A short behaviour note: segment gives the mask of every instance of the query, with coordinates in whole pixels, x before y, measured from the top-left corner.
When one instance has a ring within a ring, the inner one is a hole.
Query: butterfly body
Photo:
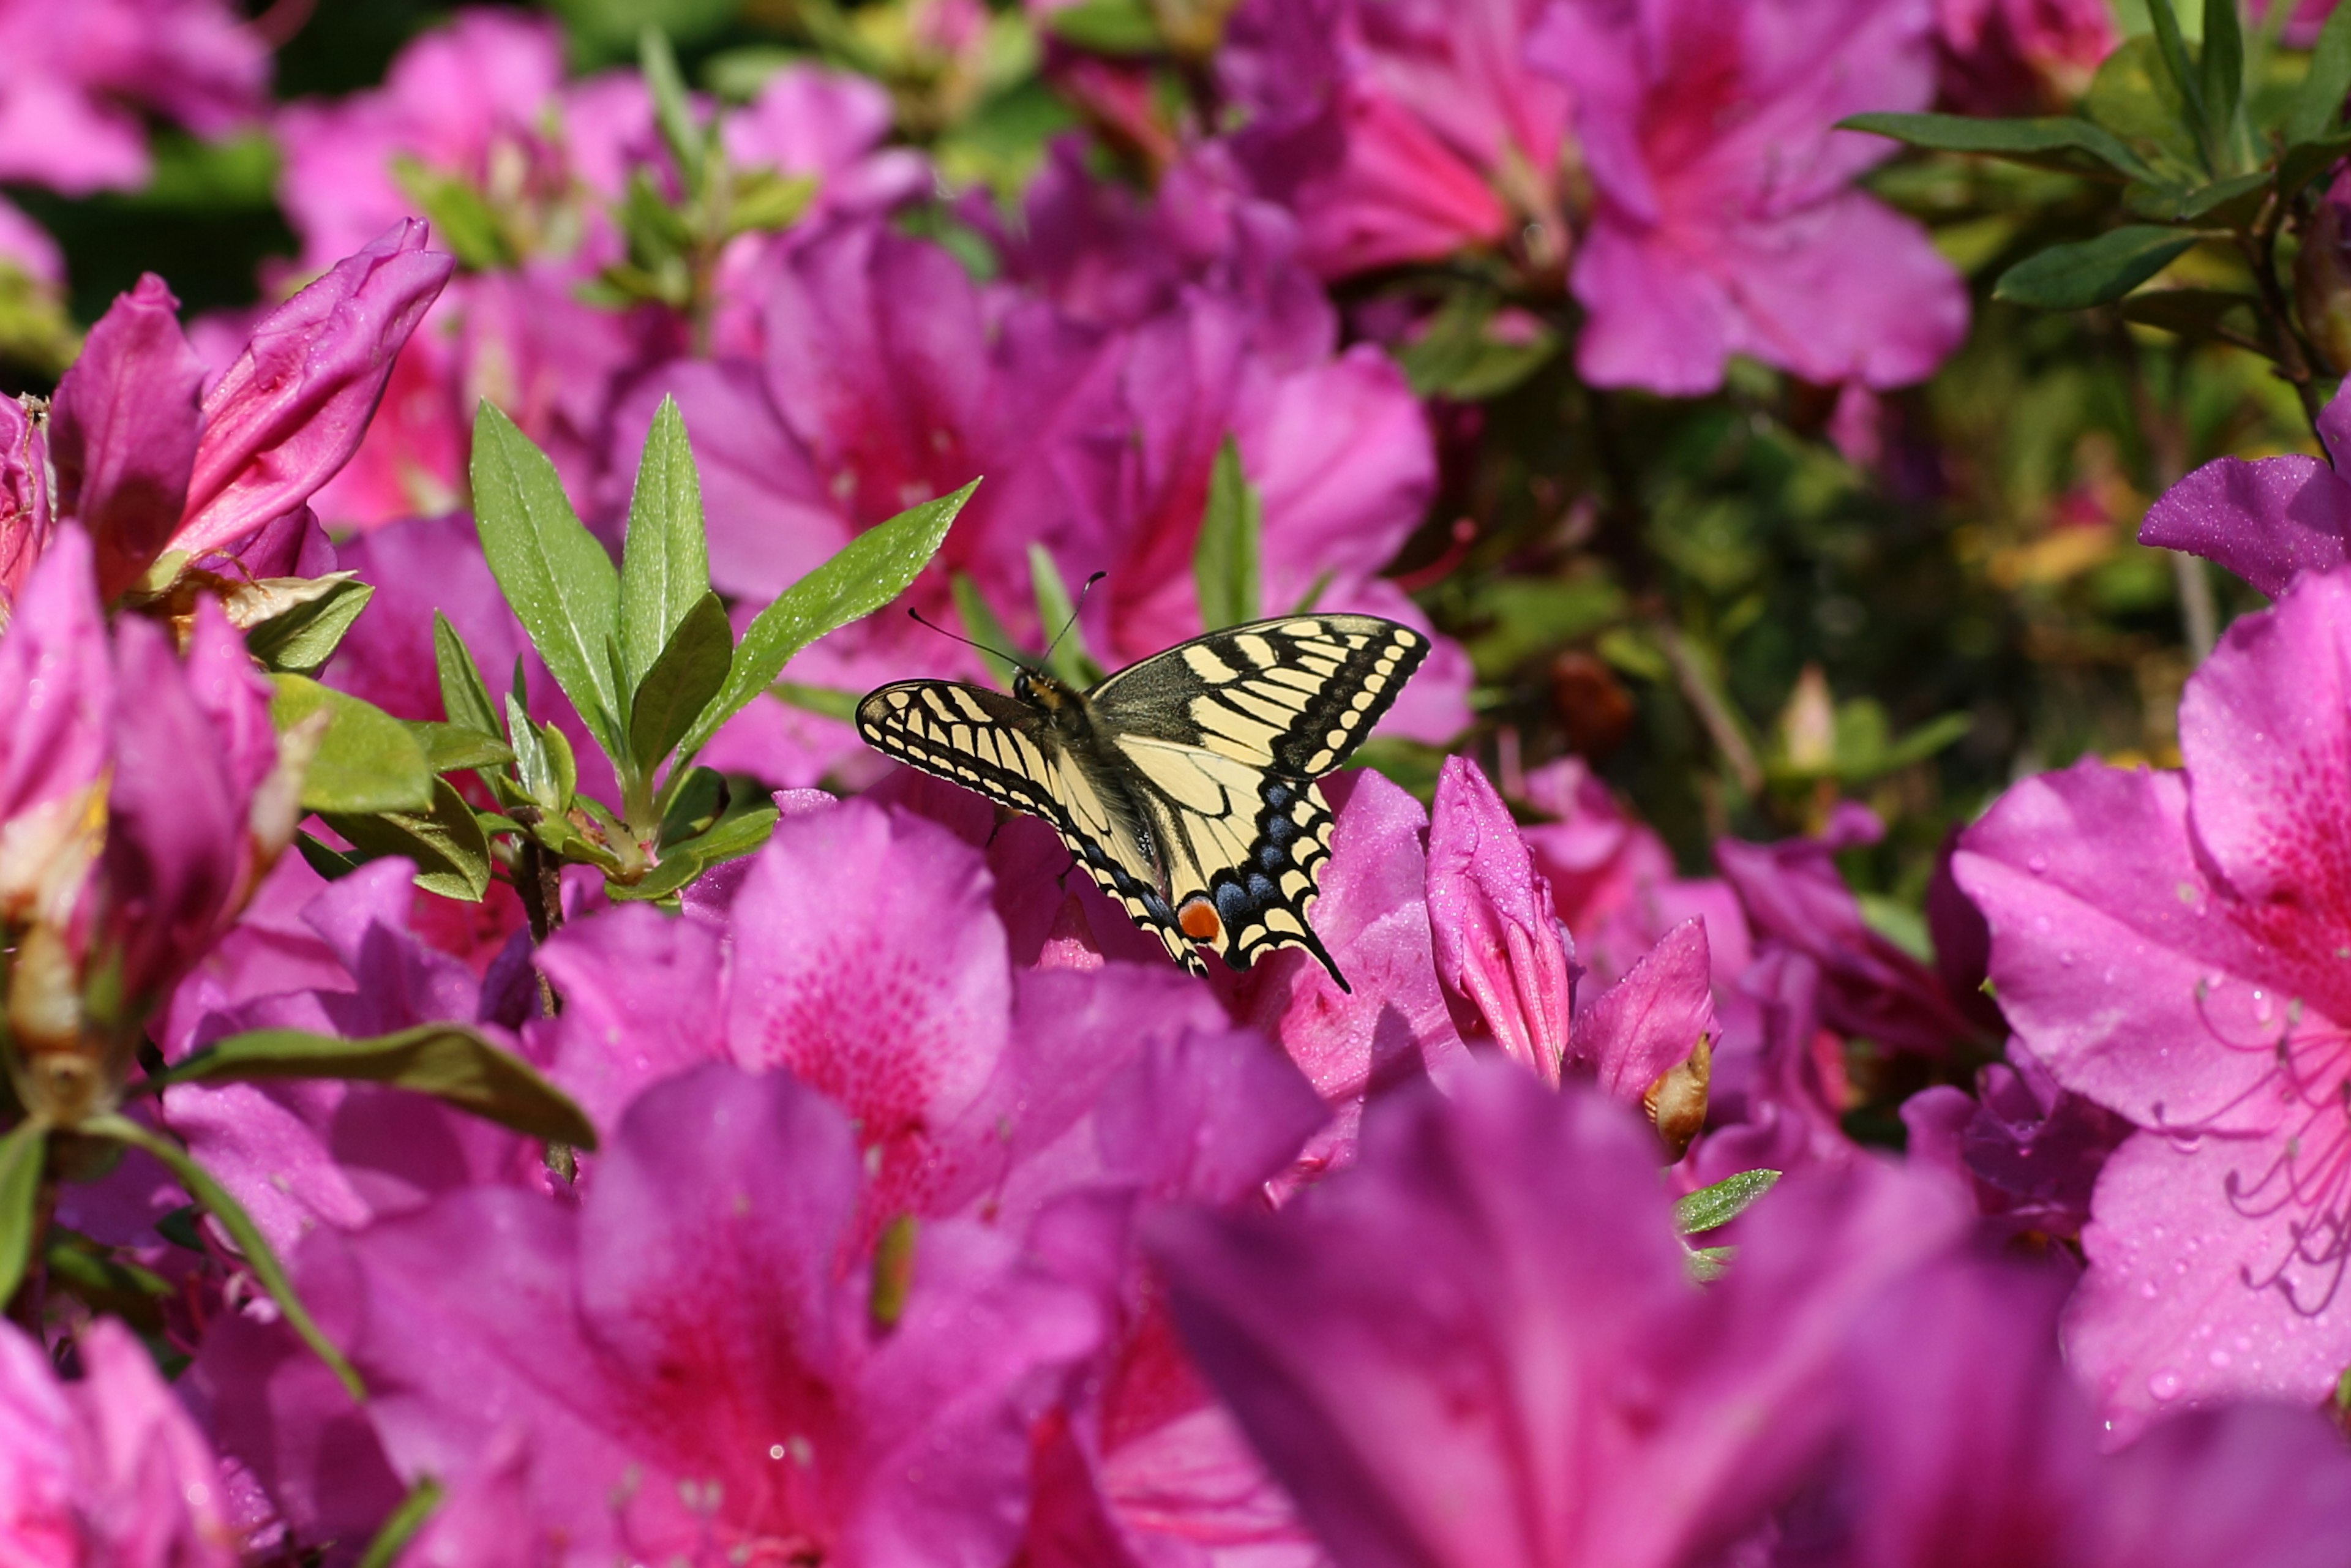
[[[1313,781],[1343,761],[1370,732],[1427,651],[1427,639],[1410,628],[1366,615],[1298,615],[1232,627],[1153,655],[1082,691],[1039,670],[1023,670],[1010,695],[962,683],[927,679],[883,685],[860,703],[857,724],[864,739],[886,754],[1050,821],[1102,888],[1186,967],[1205,972],[1196,946],[1212,946],[1237,970],[1279,946],[1304,946],[1345,987],[1309,920],[1320,863],[1330,854],[1331,811]]]

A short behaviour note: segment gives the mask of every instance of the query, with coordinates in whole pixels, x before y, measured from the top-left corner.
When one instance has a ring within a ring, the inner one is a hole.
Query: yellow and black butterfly
[[[1347,984],[1308,922],[1333,819],[1314,781],[1347,759],[1390,706],[1429,648],[1424,634],[1385,620],[1354,614],[1301,614],[1228,627],[1144,659],[1081,691],[1036,668],[1022,669],[1009,695],[955,681],[914,680],[881,686],[859,703],[857,725],[865,741],[888,755],[1050,822],[1103,890],[1187,968],[1205,974],[1196,946],[1214,946],[1235,970],[1279,946],[1300,946],[1315,956],[1343,990]]]

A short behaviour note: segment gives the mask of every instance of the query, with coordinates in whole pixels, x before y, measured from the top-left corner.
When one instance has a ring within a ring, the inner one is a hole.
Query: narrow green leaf
[[[682,779],[669,793],[655,841],[666,850],[709,831],[727,807],[730,792],[724,776],[710,768],[697,766],[684,769]]]
[[[298,585],[286,608],[246,628],[247,652],[267,670],[310,674],[325,664],[376,591],[347,572]]]
[[[411,154],[401,153],[391,159],[389,172],[414,211],[429,221],[434,240],[471,271],[488,271],[511,267],[518,260],[493,207],[478,188],[464,176],[439,172]]]
[[[118,1113],[87,1119],[77,1130],[139,1148],[159,1160],[177,1176],[184,1189],[222,1225],[258,1282],[272,1297],[287,1324],[331,1370],[355,1402],[365,1402],[368,1393],[355,1368],[322,1332],[297,1293],[284,1268],[266,1239],[240,1203],[176,1142]]]
[[[1053,37],[1075,47],[1093,53],[1113,56],[1141,56],[1159,51],[1165,47],[1151,9],[1143,0],[1078,0],[1077,4],[1050,12],[1044,18],[1044,29]]]
[[[331,882],[339,880],[358,869],[362,862],[342,852],[333,849],[306,831],[297,831],[295,847],[306,863],[324,880]]]
[[[327,814],[322,820],[366,859],[403,856],[416,866],[415,885],[439,895],[465,902],[480,902],[492,878],[488,842],[471,807],[446,779],[436,780],[434,809],[425,814],[391,812],[362,816]]]
[[[631,706],[631,747],[640,775],[649,778],[726,682],[734,649],[732,632],[724,605],[716,594],[705,591],[679,624],[634,691]]]
[[[886,1333],[896,1326],[904,1313],[911,1286],[919,1225],[913,1214],[900,1214],[892,1218],[883,1230],[874,1246],[869,1288],[868,1314],[874,1327]]]
[[[157,1090],[176,1084],[313,1079],[381,1082],[431,1095],[453,1106],[529,1136],[591,1149],[597,1145],[593,1126],[569,1097],[521,1060],[465,1025],[434,1022],[377,1037],[350,1040],[291,1030],[264,1030],[229,1036],[141,1082],[141,1089]]]
[[[674,399],[665,396],[653,417],[636,473],[621,567],[619,641],[624,689],[638,689],[684,621],[710,591],[704,515],[697,472],[683,419]]]
[[[1195,553],[1194,570],[1203,629],[1210,632],[1256,619],[1261,614],[1259,571],[1261,517],[1259,496],[1245,476],[1237,442],[1228,434],[1221,444],[1211,473],[1210,486]]]
[[[296,674],[273,675],[272,720],[282,733],[324,711],[328,724],[303,779],[298,803],[305,810],[365,813],[385,810],[423,810],[430,808],[434,778],[423,747],[403,724],[368,703]]]
[[[2243,88],[2244,49],[2238,12],[2239,0],[2204,0],[2203,30],[2199,64],[2199,88],[2206,117],[2208,142],[2217,160],[2227,162],[2235,141],[2235,120]]]
[[[1976,154],[2100,178],[2152,181],[2160,177],[2123,141],[2100,125],[2081,118],[1982,119],[1950,114],[1873,112],[1850,116],[1838,122],[1838,128],[1883,135],[1919,148]]]
[[[1736,1247],[1721,1246],[1690,1250],[1687,1260],[1687,1267],[1691,1279],[1698,1283],[1708,1283],[1719,1279],[1726,1273],[1738,1250]]]
[[[420,1479],[385,1520],[358,1563],[357,1568],[391,1568],[444,1500],[444,1489],[439,1481],[429,1476]]]
[[[484,734],[473,727],[434,721],[402,720],[424,747],[431,768],[437,774],[492,768],[513,763],[516,755],[504,741]]]
[[[2289,147],[2324,140],[2335,128],[2351,90],[2351,8],[2337,6],[2330,13],[2314,43],[2306,74],[2294,99],[2283,131]]]
[[[569,808],[577,777],[568,745],[552,727],[540,727],[528,717],[519,702],[510,695],[507,699],[507,716],[516,758],[517,775],[523,793],[547,815],[559,819]]]
[[[2258,300],[2253,296],[2213,289],[2169,287],[2140,290],[2120,302],[2118,308],[2124,318],[2185,336],[2210,338],[2225,328],[2247,338],[2259,334]]]
[[[46,1156],[47,1130],[41,1124],[26,1119],[0,1138],[0,1306],[13,1300],[23,1281],[28,1265],[37,1224],[40,1182]]]
[[[500,412],[485,400],[475,420],[471,474],[478,532],[488,564],[507,601],[549,669],[609,756],[622,756],[621,703],[604,647],[618,627],[619,575],[605,549],[577,520],[551,462]]]
[[[726,238],[754,232],[771,233],[789,227],[805,212],[819,190],[819,183],[812,175],[783,175],[773,170],[761,168],[737,172],[724,225]]]
[[[435,610],[434,632],[437,675],[446,719],[452,725],[465,727],[491,738],[502,740],[504,733],[497,719],[497,710],[479,670],[458,633],[439,611]]]
[[[2190,136],[2203,148],[2209,168],[2211,149],[2205,134],[2210,122],[2198,69],[2189,56],[2172,0],[2146,0],[2159,56],[2167,75],[2182,99],[2189,123],[2186,127]]]
[[[765,691],[792,656],[815,639],[884,606],[904,591],[936,553],[949,528],[979,483],[977,479],[952,494],[919,505],[859,535],[826,561],[787,589],[758,615],[737,643],[726,685],[679,745],[679,755],[691,758],[730,716]]]
[[[2043,251],[2009,269],[1994,287],[1994,298],[2044,310],[2071,310],[2112,302],[2150,278],[2199,241],[2199,234],[2154,226],[2130,225],[2084,242],[2063,245]]]
[[[2167,223],[2206,221],[2218,225],[2249,222],[2272,184],[2273,173],[2265,169],[2187,190],[2167,185],[2133,184],[2126,188],[2124,205],[2135,215]]]
[[[705,133],[694,111],[668,37],[658,27],[649,25],[640,34],[639,60],[642,76],[653,101],[657,123],[664,141],[678,168],[688,193],[699,193],[703,184],[707,151]]]
[[[1048,665],[1056,675],[1083,690],[1103,679],[1103,668],[1091,654],[1076,618],[1076,604],[1050,551],[1040,542],[1032,541],[1028,545],[1028,557],[1040,626],[1049,642]]]
[[[1735,1218],[1777,1184],[1781,1171],[1761,1168],[1741,1172],[1681,1197],[1675,1205],[1675,1222],[1678,1234],[1690,1235],[1715,1229]]]
[[[965,636],[972,641],[983,665],[998,686],[1009,689],[1019,666],[1001,651],[1010,647],[1009,634],[969,574],[959,571],[951,574],[950,588]]]
[[[834,687],[828,687],[779,679],[769,687],[769,695],[786,705],[845,723],[852,722],[862,699],[859,694]]]

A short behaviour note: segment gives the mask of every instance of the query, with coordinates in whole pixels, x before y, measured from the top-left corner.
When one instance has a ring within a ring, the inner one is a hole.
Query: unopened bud
[[[1700,1034],[1689,1057],[1658,1076],[1642,1094],[1642,1107],[1675,1160],[1678,1160],[1704,1125],[1707,1114],[1711,1056],[1710,1037]]]

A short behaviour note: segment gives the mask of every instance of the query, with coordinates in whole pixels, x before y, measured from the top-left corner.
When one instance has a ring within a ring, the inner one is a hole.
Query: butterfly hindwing
[[[1150,829],[1116,779],[1105,779],[1095,762],[1069,749],[1040,712],[1017,699],[965,683],[918,679],[881,687],[861,701],[856,720],[862,737],[875,748],[928,773],[964,785],[1010,809],[1046,819],[1106,895],[1117,901],[1134,922],[1158,937],[1176,961],[1199,973],[1203,966],[1159,889],[1160,871]]]

